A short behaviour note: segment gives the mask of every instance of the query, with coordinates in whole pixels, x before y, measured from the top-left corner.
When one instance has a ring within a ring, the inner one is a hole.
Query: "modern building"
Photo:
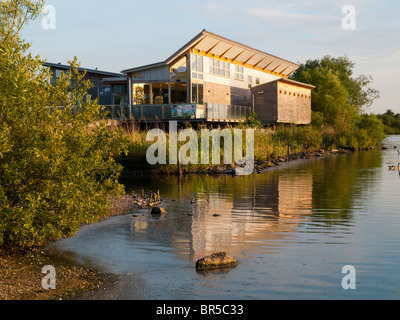
[[[135,67],[121,71],[122,74],[86,69],[87,77],[94,82],[95,86],[90,94],[99,99],[99,103],[108,107],[113,118],[137,122],[160,122],[172,120],[218,124],[244,122],[252,111],[254,110],[264,125],[283,123],[307,124],[311,122],[311,93],[313,86],[287,79],[300,65],[203,30],[192,39],[164,61],[143,66]],[[55,64],[46,64],[55,70],[56,79],[58,70],[69,67]]]
[[[284,122],[303,124],[311,123],[311,90],[315,87],[305,84],[288,80],[288,76],[298,69],[299,65],[204,30],[164,61],[148,65],[131,68],[121,71],[130,79],[132,92],[131,96],[132,114],[135,120],[147,121],[175,119],[185,119],[185,121],[224,122],[238,122],[245,121],[251,110],[255,111],[261,121],[265,124]]]

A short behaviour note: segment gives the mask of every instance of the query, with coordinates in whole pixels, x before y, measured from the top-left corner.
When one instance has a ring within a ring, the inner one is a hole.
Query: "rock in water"
[[[226,253],[225,252],[221,252],[217,253],[214,253],[209,256],[207,256],[196,261],[196,269],[214,269],[219,268],[234,267],[238,265],[238,262],[232,257]]]
[[[163,208],[159,207],[153,207],[151,210],[151,214],[165,214],[166,212],[167,211]]]

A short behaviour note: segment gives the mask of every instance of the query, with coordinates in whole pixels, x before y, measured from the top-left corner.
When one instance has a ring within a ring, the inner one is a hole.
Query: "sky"
[[[398,77],[400,72],[400,0],[375,1],[370,0],[326,1],[306,0],[290,1],[278,0],[205,0],[199,1],[183,0],[67,0],[47,0],[46,5],[51,6],[48,12],[48,19],[42,17],[26,26],[21,35],[28,41],[32,43],[31,52],[50,62],[65,64],[76,56],[81,63],[82,67],[114,72],[134,67],[162,61],[166,59],[204,29],[224,37],[296,63],[303,63],[310,59],[317,59],[327,55],[335,57],[346,56],[355,63],[354,76],[362,74],[372,76],[373,80],[371,87],[380,91],[380,96],[366,112],[383,113],[388,109],[400,114],[400,106]]]

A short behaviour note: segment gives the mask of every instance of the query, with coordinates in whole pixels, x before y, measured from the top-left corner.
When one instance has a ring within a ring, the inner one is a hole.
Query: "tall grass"
[[[322,132],[311,126],[306,126],[302,127],[294,125],[280,125],[274,130],[267,128],[258,128],[254,129],[254,152],[256,161],[274,160],[280,157],[284,157],[290,154],[297,153],[302,151],[319,149],[323,141]],[[142,153],[147,151],[148,147],[154,143],[153,141],[146,141],[146,137],[148,130],[141,130],[137,125],[131,125],[126,127],[124,136],[128,143],[128,156],[123,160],[125,162],[138,153]],[[189,164],[185,166],[185,171],[202,170],[212,167],[212,143],[210,140],[209,160],[208,164],[201,164],[201,129],[206,127],[195,128],[198,139],[198,164]],[[166,164],[168,165],[155,165],[155,170],[160,169],[165,172],[176,172],[178,169],[178,165]],[[248,126],[243,125],[238,128],[243,129],[242,145],[243,157],[246,153],[245,129],[249,129]],[[220,148],[220,162],[222,165],[225,161],[224,156],[224,139],[221,139]],[[169,147],[168,143],[169,139],[169,134],[167,130],[164,130],[167,137],[167,159],[169,159]],[[180,147],[187,143],[187,141],[182,142],[178,142],[178,152]],[[228,127],[232,132],[233,138],[233,127]],[[232,154],[233,163],[234,161],[234,154]],[[188,124],[184,126],[188,129]],[[222,130],[221,127],[216,130]]]

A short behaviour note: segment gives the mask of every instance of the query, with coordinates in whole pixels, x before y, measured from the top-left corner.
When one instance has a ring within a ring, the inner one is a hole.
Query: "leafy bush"
[[[84,74],[78,71],[77,59],[71,62],[71,70],[60,77],[54,87],[49,84],[51,75],[48,68],[43,67],[44,61],[27,53],[29,46],[18,36],[26,15],[27,19],[37,17],[41,9],[40,2],[12,0],[0,3],[0,17],[2,21],[0,31],[0,243],[13,246],[30,247],[44,244],[48,241],[73,234],[84,223],[95,222],[105,214],[110,204],[107,195],[118,195],[124,190],[117,180],[122,167],[114,161],[113,155],[120,153],[124,145],[121,130],[110,130],[102,117],[102,108],[95,102],[84,99],[91,84],[83,79]]]
[[[257,114],[256,114],[253,110],[247,119],[247,120],[245,124],[247,127],[254,128],[262,128],[263,126],[261,122],[258,118]]]
[[[317,149],[321,147],[322,141],[322,135],[321,131],[311,126],[307,126],[303,127],[300,127],[298,131],[298,143],[302,145],[303,149],[309,150],[312,149]]]

